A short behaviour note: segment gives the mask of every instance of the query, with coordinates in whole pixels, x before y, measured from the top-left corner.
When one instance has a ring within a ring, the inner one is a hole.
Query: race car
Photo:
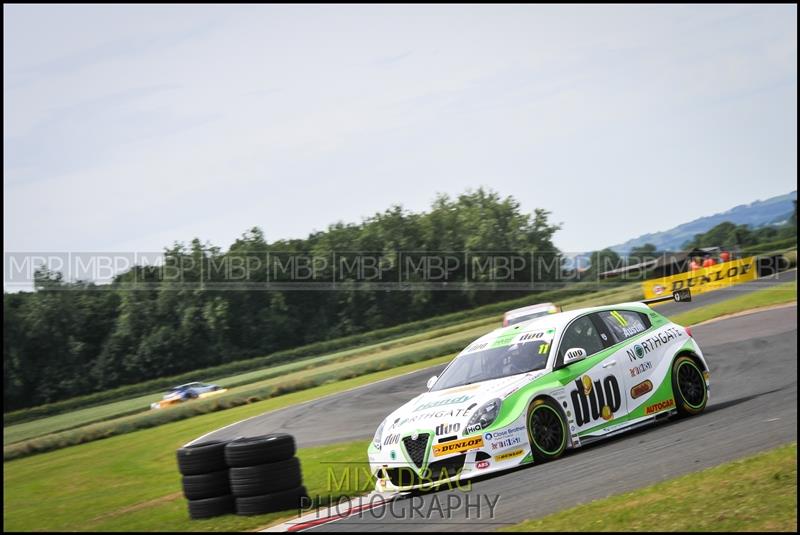
[[[559,458],[567,448],[574,448],[674,414],[695,415],[705,410],[709,392],[709,367],[690,329],[676,324],[647,306],[663,300],[691,301],[689,290],[681,290],[668,297],[550,314],[492,331],[467,346],[440,374],[429,379],[428,389],[387,416],[377,429],[367,453],[377,492],[432,488],[529,463],[540,463]]]
[[[159,409],[175,405],[188,400],[206,397],[223,393],[227,390],[217,385],[198,382],[193,382],[174,387],[164,394],[163,399],[150,405],[150,409]]]
[[[560,312],[560,308],[552,303],[546,302],[548,303],[541,303],[520,308],[514,309],[505,313],[503,317],[503,327],[523,322],[537,317]]]

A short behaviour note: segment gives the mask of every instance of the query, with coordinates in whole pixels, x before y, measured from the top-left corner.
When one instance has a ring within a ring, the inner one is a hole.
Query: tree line
[[[213,267],[262,254],[312,253],[324,257],[338,251],[367,251],[381,253],[390,260],[396,251],[507,251],[558,253],[551,239],[560,226],[551,222],[546,209],[524,214],[516,200],[481,189],[454,197],[438,196],[427,211],[415,213],[396,205],[359,223],[337,223],[304,239],[268,241],[264,232],[256,227],[242,234],[226,251],[196,239],[189,244],[176,243],[164,251],[164,258],[180,268],[177,279],[154,266],[136,266],[116,276],[110,285],[64,280],[61,274],[44,268],[36,271],[34,292],[4,293],[4,412],[251,357],[317,341],[349,335],[524,295],[525,290],[496,292],[480,289],[392,291],[378,287],[362,289],[352,280],[342,280],[335,290],[238,290],[210,284],[227,279]],[[269,279],[268,265],[260,265],[248,272],[248,280],[255,284]],[[395,266],[387,271],[390,281],[394,275]]]

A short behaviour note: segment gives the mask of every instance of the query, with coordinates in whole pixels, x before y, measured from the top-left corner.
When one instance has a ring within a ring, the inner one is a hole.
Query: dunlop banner
[[[702,293],[757,279],[756,257],[748,257],[675,275],[658,279],[643,281],[643,292],[646,299],[664,296],[674,291],[686,288],[690,288],[693,294]]]

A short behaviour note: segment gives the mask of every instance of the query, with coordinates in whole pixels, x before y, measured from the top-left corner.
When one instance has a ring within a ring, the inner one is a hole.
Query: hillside
[[[692,239],[694,235],[705,232],[721,222],[729,221],[738,225],[745,224],[756,227],[784,222],[791,214],[794,208],[793,201],[797,199],[797,190],[787,194],[770,198],[763,201],[758,200],[749,204],[736,206],[724,212],[699,218],[665,231],[645,234],[610,248],[619,253],[626,252],[635,247],[650,243],[656,245],[658,250],[679,250],[685,242]]]

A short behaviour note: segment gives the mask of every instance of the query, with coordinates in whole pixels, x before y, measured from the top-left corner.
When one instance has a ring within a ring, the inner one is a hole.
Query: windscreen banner
[[[661,297],[675,291],[688,288],[695,294],[716,290],[756,279],[757,275],[756,256],[744,258],[693,270],[663,278],[647,280],[643,282],[643,292],[646,299]]]

